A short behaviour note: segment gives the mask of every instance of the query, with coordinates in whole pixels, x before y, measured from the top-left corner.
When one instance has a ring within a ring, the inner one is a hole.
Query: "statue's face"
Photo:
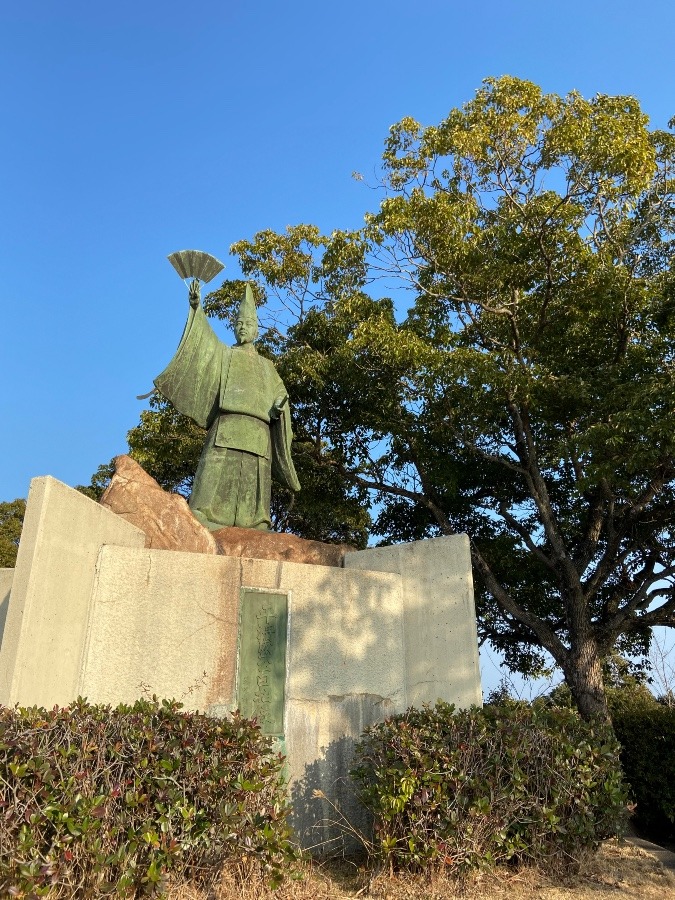
[[[234,329],[235,335],[239,344],[247,344],[252,342],[256,339],[258,332],[258,325],[255,316],[245,315],[237,318]]]

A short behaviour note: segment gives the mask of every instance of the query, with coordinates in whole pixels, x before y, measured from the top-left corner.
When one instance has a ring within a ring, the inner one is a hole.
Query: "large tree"
[[[506,77],[487,80],[472,100],[437,125],[424,127],[408,117],[390,129],[383,160],[380,204],[361,229],[322,236],[311,226],[296,226],[280,236],[268,230],[233,246],[244,272],[295,316],[289,328],[275,331],[277,363],[294,400],[297,428],[318,466],[371,493],[377,513],[375,531],[389,541],[468,531],[478,588],[481,630],[517,669],[534,669],[546,650],[561,669],[583,716],[607,715],[601,663],[616,649],[643,653],[654,625],[675,626],[673,515],[675,511],[674,381],[675,279],[672,274],[675,140],[670,132],[650,130],[637,101],[631,97],[545,95],[535,84]],[[227,309],[230,295],[227,283],[211,301]]]

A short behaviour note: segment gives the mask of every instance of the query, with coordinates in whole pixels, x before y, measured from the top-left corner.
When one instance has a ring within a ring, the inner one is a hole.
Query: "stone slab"
[[[144,535],[139,530],[97,503],[53,478],[47,476],[32,479],[0,652],[0,703],[10,706],[16,704],[49,706],[76,698],[82,649],[86,638],[87,612],[91,598],[98,553],[103,543],[144,546]]]
[[[355,551],[352,546],[344,544],[332,544],[304,539],[292,534],[272,532],[231,526],[211,532],[221,554],[229,556],[277,560],[315,565],[342,567],[345,554]]]
[[[289,595],[289,628],[287,704],[294,700],[316,701],[358,693],[394,698],[399,706],[404,700],[400,685],[399,661],[403,659],[400,578],[389,573],[358,571],[275,561],[242,559],[107,545],[100,549],[87,630],[89,635],[77,691],[98,702],[128,702],[138,697],[142,684],[150,694],[180,699],[196,708],[223,714],[235,703],[237,635],[241,587],[284,592]]]
[[[177,699],[190,708],[228,712],[234,700],[239,599],[239,561],[211,555],[106,545],[100,549],[87,628],[88,635],[77,691],[92,701],[107,703],[131,702],[143,695]]]
[[[344,566],[351,570],[385,571],[400,574],[402,581],[406,706],[419,706],[440,698],[461,708],[482,704],[478,647],[469,540],[467,535],[462,534],[354,552],[345,557]]]
[[[0,571],[0,647],[1,649],[4,629],[5,625],[14,573],[14,568],[2,568]]]

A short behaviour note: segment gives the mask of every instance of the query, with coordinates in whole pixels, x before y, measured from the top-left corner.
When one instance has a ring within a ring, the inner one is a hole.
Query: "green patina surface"
[[[298,491],[300,487],[291,456],[292,431],[287,391],[272,362],[257,354],[253,343],[258,333],[256,307],[249,285],[235,324],[237,343],[233,348],[223,344],[214,333],[200,303],[199,284],[195,279],[189,288],[190,309],[186,326],[179,346],[168,366],[155,380],[156,387],[179,412],[191,418],[208,433],[195,476],[189,504],[194,516],[211,531],[232,525],[266,530],[271,527],[270,505],[272,476],[292,491]]]
[[[238,705],[244,716],[256,716],[264,734],[283,735],[284,727],[283,717],[285,693],[287,629],[288,625],[288,598],[286,594],[265,592],[242,588],[239,643]]]

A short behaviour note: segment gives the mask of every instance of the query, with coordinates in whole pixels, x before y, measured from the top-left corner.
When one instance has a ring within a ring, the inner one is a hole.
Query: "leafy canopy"
[[[388,542],[468,531],[479,588],[481,631],[521,670],[534,671],[547,650],[561,667],[583,712],[605,712],[600,661],[615,649],[645,651],[653,624],[673,625],[675,557],[670,524],[675,511],[673,343],[675,288],[672,274],[675,140],[671,132],[651,130],[635,98],[545,94],[535,84],[506,77],[487,80],[474,98],[437,125],[425,127],[408,117],[392,127],[384,149],[380,204],[360,229],[322,235],[312,226],[293,226],[280,236],[266,230],[233,246],[245,275],[256,279],[273,316],[267,340],[294,400],[296,426],[320,467],[369,492],[376,516],[373,530]]]

